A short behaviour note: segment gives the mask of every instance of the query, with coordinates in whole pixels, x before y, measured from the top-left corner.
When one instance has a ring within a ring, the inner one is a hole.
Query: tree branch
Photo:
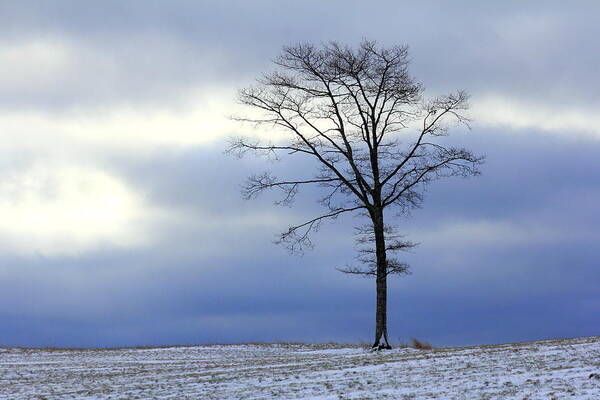
[[[313,231],[318,229],[321,222],[326,219],[336,218],[341,214],[366,208],[363,205],[350,208],[341,208],[314,218],[299,225],[292,226],[286,231],[280,234],[276,243],[285,245],[291,253],[302,253],[305,248],[312,248],[313,245],[309,235]]]

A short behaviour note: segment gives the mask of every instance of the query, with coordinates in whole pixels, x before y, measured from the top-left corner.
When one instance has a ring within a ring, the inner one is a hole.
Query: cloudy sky
[[[429,187],[423,208],[395,221],[399,229],[421,245],[405,258],[412,266],[413,274],[390,282],[389,333],[393,343],[415,337],[440,345],[460,345],[600,334],[600,103],[598,2],[499,2],[303,1],[84,1],[0,1],[0,345],[41,346],[107,346],[255,341],[371,341],[374,327],[374,281],[341,274],[334,269],[353,260],[352,217],[325,226],[315,237],[316,249],[298,258],[272,243],[276,233],[320,210],[313,193],[305,193],[293,208],[276,208],[268,195],[252,201],[241,200],[240,185],[248,174],[273,167],[261,159],[237,159],[223,154],[228,136],[264,134],[232,122],[228,116],[238,111],[234,92],[272,68],[271,60],[285,44],[336,40],[353,45],[368,37],[384,45],[409,44],[412,71],[432,96],[463,88],[471,93],[472,132],[455,135],[460,142],[488,158],[479,178],[440,181]],[[286,162],[275,167],[290,171],[301,166]]]

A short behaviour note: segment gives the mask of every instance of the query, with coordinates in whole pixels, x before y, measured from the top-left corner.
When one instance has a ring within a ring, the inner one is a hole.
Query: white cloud
[[[75,254],[103,246],[131,247],[145,245],[159,238],[161,232],[153,231],[165,218],[176,222],[179,218],[172,210],[160,209],[146,201],[122,180],[102,167],[106,156],[117,152],[134,154],[159,151],[166,148],[180,148],[207,143],[227,135],[234,127],[228,116],[233,91],[190,88],[184,95],[185,101],[160,104],[131,104],[119,102],[109,107],[95,107],[83,106],[57,112],[43,107],[5,108],[0,111],[0,140],[3,146],[0,153],[7,162],[0,166],[0,250],[23,254]],[[0,89],[6,92],[41,94],[56,91],[72,77],[76,80],[95,73],[81,68],[79,57],[97,60],[96,71],[104,73],[99,79],[111,83],[111,61],[89,50],[75,48],[67,42],[43,40],[14,46],[0,46],[0,62],[6,72],[0,76]],[[90,87],[97,83],[90,81]]]
[[[245,130],[251,134],[250,129],[230,120],[229,115],[235,113],[233,101],[234,91],[227,88],[216,90],[188,89],[186,101],[160,105],[139,104],[135,105],[116,104],[109,108],[82,108],[59,112],[33,109],[0,111],[0,140],[3,145],[2,156],[9,161],[0,167],[0,250],[20,253],[69,254],[84,252],[102,246],[141,246],[162,239],[159,230],[186,223],[185,210],[173,210],[166,206],[160,208],[142,199],[136,191],[103,167],[112,153],[137,155],[146,152],[150,154],[169,149],[179,149],[206,144]],[[265,220],[244,220],[230,221],[232,226],[264,224]],[[202,218],[200,224],[207,229],[216,227],[211,218]]]
[[[63,42],[52,40],[38,40],[22,43],[12,43],[0,45],[0,64],[4,70],[0,77],[0,88],[4,91],[21,91],[28,88],[34,88],[38,91],[49,88],[68,78],[69,67],[73,64],[75,56],[72,49]]]
[[[204,81],[192,81],[182,78],[187,85],[170,83],[169,78],[177,75],[178,65],[187,75],[196,69],[196,63],[208,59],[218,65],[218,60],[210,54],[203,54],[199,61],[186,46],[170,36],[134,36],[107,47],[102,42],[85,45],[75,40],[62,37],[37,38],[18,42],[0,42],[0,63],[3,71],[0,78],[0,125],[0,139],[3,144],[3,150],[13,152],[26,150],[41,155],[50,152],[71,159],[79,154],[111,151],[116,148],[136,151],[152,149],[163,146],[187,146],[205,143],[228,135],[241,127],[227,118],[233,111],[234,88],[212,83],[210,77],[199,67],[197,73]],[[139,50],[145,58],[135,57],[135,50]]]
[[[11,109],[34,110],[58,113],[81,110],[87,111],[127,106],[146,106],[179,108],[197,97],[197,89],[202,87],[204,97],[212,98],[215,93],[222,94],[224,88],[229,91],[229,97],[233,96],[239,80],[243,80],[243,74],[231,72],[229,68],[233,63],[228,54],[221,49],[212,49],[197,41],[189,41],[166,33],[146,32],[101,38],[95,36],[83,37],[53,34],[15,40],[11,37],[0,38],[0,63],[2,70],[0,77],[0,107]]]
[[[115,177],[100,170],[73,165],[61,165],[50,167],[38,165],[27,170],[17,171],[2,177],[0,181],[0,236],[5,250],[28,254],[32,253],[53,254],[72,254],[88,250],[100,245],[112,245],[120,247],[136,246],[148,243],[151,239],[151,233],[144,229],[153,217],[153,211],[143,200]]]
[[[203,145],[237,133],[269,137],[272,129],[252,130],[250,126],[228,120],[229,115],[253,112],[241,109],[234,102],[235,86],[192,83],[187,87],[179,87],[177,97],[155,98],[149,102],[119,101],[119,85],[135,75],[136,69],[130,67],[145,64],[125,57],[133,42],[112,53],[105,48],[87,48],[65,40],[40,40],[12,45],[0,45],[0,62],[6,72],[0,76],[0,89],[9,92],[32,92],[35,96],[48,92],[57,93],[73,79],[75,88],[64,96],[82,94],[89,90],[105,90],[112,101],[100,106],[87,104],[53,111],[51,107],[24,107],[0,111],[0,140],[3,144],[2,156],[26,153],[34,161],[33,167],[19,170],[13,165],[11,175],[0,180],[0,236],[7,247],[17,251],[56,253],[84,251],[104,243],[126,246],[142,245],[149,242],[154,235],[146,229],[159,213],[169,212],[170,223],[185,223],[174,211],[155,210],[118,178],[102,170],[99,154],[117,151],[133,153]],[[495,95],[474,97],[472,113],[477,124],[521,130],[534,129],[573,136],[582,135],[600,138],[600,118],[585,109],[546,102],[531,102]],[[480,221],[456,224],[419,236],[419,240],[429,243],[455,243],[459,237],[464,243],[493,244],[498,242],[542,240],[552,234],[541,228],[518,226],[500,222]],[[230,229],[263,224],[280,225],[281,221],[274,218],[232,221]],[[155,72],[171,71],[172,64],[142,74],[128,90],[143,82]],[[167,38],[149,45],[148,51],[173,47],[176,43]],[[204,229],[214,229],[210,218],[202,219]],[[175,46],[174,53],[185,48]]]
[[[0,137],[5,149],[44,151],[58,147],[95,152],[122,149],[134,151],[154,150],[158,147],[165,146],[183,147],[204,144],[228,136],[235,130],[239,131],[241,127],[229,119],[230,101],[227,94],[213,93],[205,97],[200,95],[190,104],[178,109],[149,107],[118,107],[107,110],[55,114],[33,111],[18,111],[0,113],[0,125],[4,128],[0,132]]]
[[[596,112],[585,108],[566,105],[529,101],[506,97],[490,95],[473,98],[472,114],[477,124],[482,126],[503,127],[515,130],[535,129],[568,137],[577,138],[584,137],[600,139],[600,118]]]

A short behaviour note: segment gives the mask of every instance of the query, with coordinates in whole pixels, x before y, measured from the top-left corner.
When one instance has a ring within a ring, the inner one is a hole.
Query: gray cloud
[[[189,2],[105,2],[91,5],[73,1],[33,1],[29,2],[5,2],[1,5],[0,30],[5,38],[0,43],[14,45],[44,40],[73,47],[75,55],[63,79],[51,87],[12,88],[0,98],[3,107],[32,105],[43,108],[97,106],[112,102],[155,103],[170,104],[186,96],[186,89],[196,86],[210,91],[214,82],[234,88],[243,82],[248,82],[269,66],[269,61],[283,45],[291,42],[339,40],[354,43],[365,37],[374,38],[385,44],[408,43],[411,47],[415,75],[435,92],[465,88],[476,94],[497,94],[562,105],[597,106],[597,80],[591,78],[599,61],[595,39],[600,33],[594,17],[600,11],[596,2],[582,2],[566,7],[562,2],[483,4],[479,2],[468,2],[459,7],[441,1],[417,5],[398,2],[382,2],[376,7],[359,2],[315,2],[285,5],[267,1],[257,2],[230,1],[221,3]],[[364,16],[374,13],[377,24],[365,24]]]

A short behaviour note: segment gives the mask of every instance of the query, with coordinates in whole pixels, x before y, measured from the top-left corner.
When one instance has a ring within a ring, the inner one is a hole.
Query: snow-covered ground
[[[600,337],[592,337],[505,345],[425,350],[405,349],[377,352],[369,352],[363,349],[336,345],[306,345],[286,344],[258,345],[224,345],[139,349],[89,350],[32,349],[0,348],[0,399],[9,399],[298,399],[531,399],[600,399],[600,380],[588,376],[593,373],[600,373]]]

